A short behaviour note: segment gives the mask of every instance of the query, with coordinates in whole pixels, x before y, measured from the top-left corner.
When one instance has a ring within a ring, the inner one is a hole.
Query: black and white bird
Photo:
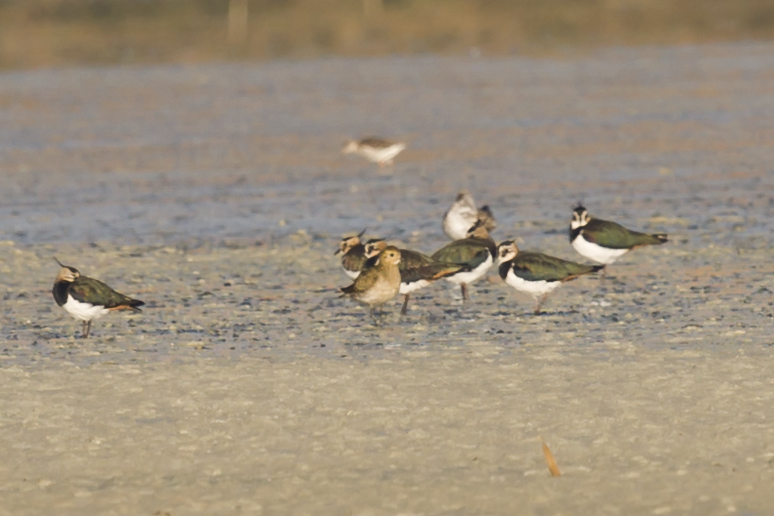
[[[515,289],[532,295],[536,303],[534,313],[538,315],[548,295],[564,283],[586,274],[590,274],[600,270],[605,266],[593,265],[584,265],[536,252],[520,252],[514,241],[504,241],[498,247],[499,275],[507,284]]]
[[[617,223],[590,217],[586,208],[579,204],[573,211],[569,229],[569,239],[574,249],[582,256],[605,266],[613,263],[619,258],[633,249],[644,246],[662,244],[668,242],[668,235],[662,233],[648,234],[630,230]]]
[[[470,230],[466,239],[455,240],[433,254],[431,258],[438,262],[464,266],[458,271],[445,275],[444,280],[460,285],[463,301],[468,299],[467,286],[483,277],[493,265],[496,257],[496,244],[487,231],[483,221],[478,221]]]
[[[79,271],[73,267],[67,266],[55,259],[61,267],[56,278],[52,292],[56,303],[60,306],[72,317],[83,322],[82,337],[88,338],[92,321],[112,311],[121,310],[131,310],[135,312],[141,312],[138,306],[144,306],[144,302],[124,295],[117,292],[101,281],[81,275]]]

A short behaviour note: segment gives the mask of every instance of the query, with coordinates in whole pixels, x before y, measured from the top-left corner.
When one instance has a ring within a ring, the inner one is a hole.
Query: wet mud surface
[[[773,108],[774,47],[764,44],[611,50],[574,60],[419,58],[351,59],[247,65],[67,70],[0,75],[0,297],[0,424],[3,430],[0,466],[0,514],[336,514],[768,514],[774,503],[774,359],[774,266],[770,255],[774,238]],[[450,283],[419,290],[406,317],[399,317],[400,300],[385,306],[381,327],[374,327],[363,308],[336,295],[348,283],[333,253],[342,234],[362,231],[428,253],[446,244],[440,217],[463,187],[492,207],[499,224],[495,240],[516,239],[519,246],[582,262],[566,238],[572,204],[582,198],[592,214],[638,229],[670,233],[670,244],[634,251],[609,268],[608,279],[579,278],[551,294],[540,317],[531,315],[532,299],[504,285],[495,272],[472,287],[467,305]],[[56,306],[49,292],[58,269],[51,256],[148,303],[141,315],[111,314],[94,323],[90,340],[79,340],[80,325]],[[338,153],[345,138],[368,133],[407,140],[409,148],[386,170]],[[550,478],[537,436],[548,441],[564,476]]]

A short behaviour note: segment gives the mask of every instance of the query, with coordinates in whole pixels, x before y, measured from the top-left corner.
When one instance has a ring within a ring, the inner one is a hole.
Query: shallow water
[[[770,488],[774,474],[772,242],[774,201],[772,162],[774,45],[735,44],[684,48],[608,50],[580,60],[417,58],[349,59],[247,65],[65,70],[0,75],[0,273],[4,279],[0,315],[3,451],[0,457],[1,514],[35,514],[56,508],[58,514],[289,514],[512,514],[515,506],[530,514],[767,514],[774,503]],[[531,316],[532,300],[504,286],[495,274],[472,287],[472,301],[464,306],[450,284],[420,290],[407,317],[398,318],[399,303],[385,307],[384,326],[375,329],[361,308],[337,297],[336,289],[348,283],[333,252],[341,235],[363,229],[426,252],[446,244],[439,221],[460,188],[490,204],[500,224],[493,236],[569,259],[580,259],[566,241],[571,205],[582,198],[592,213],[638,229],[670,233],[670,244],[635,251],[610,267],[608,281],[582,277],[552,294],[541,317]],[[52,256],[149,303],[142,315],[113,314],[95,322],[91,340],[76,339],[80,326],[55,306],[49,292],[57,269]],[[338,153],[344,138],[367,134],[406,139],[410,146],[387,171]],[[549,478],[536,436],[550,441],[564,477]]]

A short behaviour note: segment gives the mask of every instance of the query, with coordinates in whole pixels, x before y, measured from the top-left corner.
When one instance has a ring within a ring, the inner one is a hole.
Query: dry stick
[[[558,477],[562,475],[558,467],[551,451],[549,447],[543,439],[543,438],[539,436],[542,446],[542,448],[547,465],[550,472],[553,477]]]

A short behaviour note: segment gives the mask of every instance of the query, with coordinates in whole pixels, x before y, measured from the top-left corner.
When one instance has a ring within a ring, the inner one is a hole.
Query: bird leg
[[[379,325],[379,321],[377,318],[376,313],[376,309],[373,305],[371,308],[370,306],[370,314],[372,318],[374,325],[378,327]]]
[[[404,298],[404,302],[402,306],[401,313],[401,315],[405,315],[407,313],[410,296],[410,293],[406,293]]]
[[[548,295],[549,294],[543,294],[543,295],[537,298],[536,299],[536,304],[534,312],[534,315],[538,315],[541,313],[541,309],[542,305],[545,301]]]
[[[89,336],[90,329],[91,325],[91,321],[90,320],[88,321],[83,321],[82,328],[82,338],[88,338]]]
[[[465,283],[461,283],[460,286],[461,286],[461,290],[463,301],[467,301],[468,297],[467,292],[467,286]]]

